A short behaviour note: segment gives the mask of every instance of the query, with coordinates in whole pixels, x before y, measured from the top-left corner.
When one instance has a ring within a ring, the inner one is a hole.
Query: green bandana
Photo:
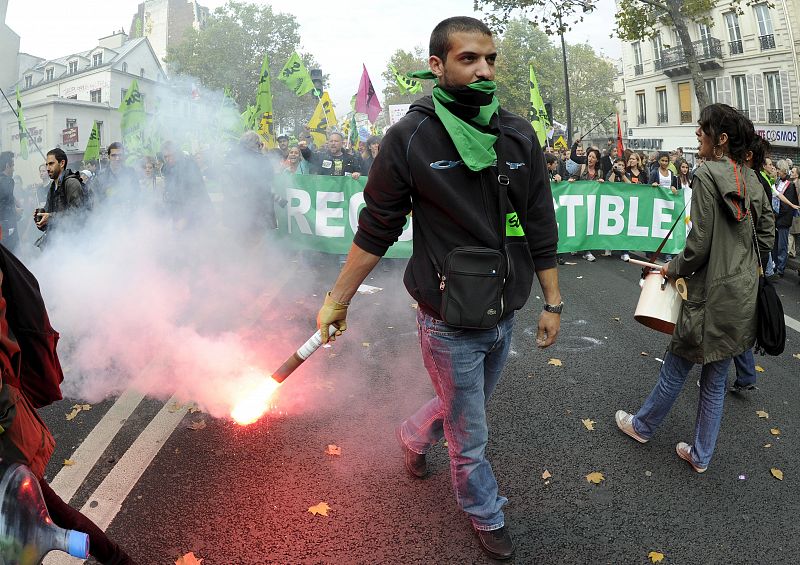
[[[455,90],[446,90],[436,82],[432,92],[435,113],[444,126],[464,163],[473,171],[479,171],[496,164],[497,157],[494,146],[499,134],[496,117],[499,113],[499,103],[494,96],[496,89],[496,83],[492,81],[482,81],[470,84]],[[430,71],[418,71],[407,74],[411,78],[426,80],[436,80],[436,76]]]

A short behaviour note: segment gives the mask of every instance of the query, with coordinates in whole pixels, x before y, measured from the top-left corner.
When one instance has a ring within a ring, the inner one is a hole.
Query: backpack
[[[756,331],[758,352],[774,356],[780,355],[784,351],[786,339],[786,333],[784,313],[780,299],[772,282],[762,275],[759,280],[757,299],[757,327]]]

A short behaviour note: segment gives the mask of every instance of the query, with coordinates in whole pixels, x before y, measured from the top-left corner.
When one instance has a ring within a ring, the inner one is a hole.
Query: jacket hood
[[[696,174],[703,174],[708,176],[719,194],[724,205],[724,208],[735,221],[740,222],[746,220],[750,205],[750,198],[749,191],[754,190],[762,190],[755,178],[750,174],[750,170],[729,160],[727,161],[708,161],[697,170]]]
[[[409,112],[416,111],[432,116],[435,115],[435,110],[432,98],[431,96],[425,96],[413,102],[409,109]]]

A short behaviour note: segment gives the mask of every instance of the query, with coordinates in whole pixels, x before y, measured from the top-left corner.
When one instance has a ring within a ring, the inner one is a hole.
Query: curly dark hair
[[[698,122],[701,130],[713,140],[716,147],[723,132],[728,135],[728,151],[731,158],[740,163],[745,161],[751,148],[753,141],[752,137],[755,133],[751,122],[735,109],[726,104],[716,103],[707,106],[702,110]],[[748,128],[747,122],[751,123]]]

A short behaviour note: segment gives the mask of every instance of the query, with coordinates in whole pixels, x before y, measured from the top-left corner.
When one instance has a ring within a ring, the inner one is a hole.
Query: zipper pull
[[[442,276],[440,280],[441,280],[439,289],[441,290],[439,291],[444,291],[446,283],[446,276]]]

